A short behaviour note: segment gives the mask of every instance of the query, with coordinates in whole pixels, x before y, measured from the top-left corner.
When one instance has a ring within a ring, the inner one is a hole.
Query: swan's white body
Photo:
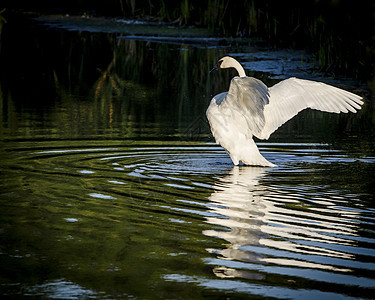
[[[234,67],[238,72],[240,77],[234,77],[230,84],[229,91],[214,96],[206,112],[211,128],[212,133],[217,143],[221,145],[229,154],[234,164],[237,165],[241,162],[246,165],[275,167],[275,165],[265,159],[260,153],[254,141],[253,136],[262,139],[268,139],[271,134],[283,124],[304,109],[309,108],[326,112],[337,113],[350,111],[354,113],[361,108],[362,102],[360,96],[320,82],[291,78],[284,80],[269,88],[261,81],[251,77],[247,77],[244,70],[238,61],[230,57],[223,57],[217,64],[216,69]]]

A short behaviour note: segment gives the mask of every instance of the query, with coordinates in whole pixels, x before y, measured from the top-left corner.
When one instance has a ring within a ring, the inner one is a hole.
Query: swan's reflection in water
[[[213,187],[214,191],[209,198],[212,204],[211,211],[222,217],[208,217],[207,222],[216,225],[220,225],[218,229],[203,231],[205,235],[222,239],[228,242],[222,249],[206,249],[211,253],[215,254],[216,258],[207,262],[214,266],[214,272],[219,278],[238,277],[252,279],[263,279],[266,274],[284,272],[288,274],[286,270],[307,269],[322,270],[344,274],[353,271],[348,267],[355,258],[356,251],[359,211],[345,207],[345,202],[350,201],[336,191],[320,193],[318,187],[304,185],[291,187],[271,184],[262,182],[270,169],[249,167],[234,167],[229,174],[219,179]]]

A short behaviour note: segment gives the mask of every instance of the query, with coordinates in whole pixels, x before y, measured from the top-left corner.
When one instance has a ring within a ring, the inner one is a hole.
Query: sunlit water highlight
[[[158,142],[154,145],[111,142],[108,148],[99,141],[92,141],[83,146],[64,148],[63,143],[56,147],[56,142],[42,142],[43,147],[33,150],[34,143],[17,144],[17,149],[8,148],[8,152],[17,156],[16,163],[8,173],[8,180],[18,178],[22,187],[16,192],[2,194],[2,203],[8,212],[3,221],[12,220],[1,232],[2,238],[9,241],[13,235],[16,239],[13,246],[0,255],[8,261],[6,269],[15,263],[30,266],[42,260],[47,267],[54,263],[54,276],[43,283],[23,286],[23,295],[32,296],[44,295],[55,298],[86,298],[110,295],[125,296],[144,295],[136,281],[143,277],[142,284],[154,282],[154,288],[161,298],[167,296],[169,283],[186,291],[190,288],[198,289],[198,296],[218,292],[279,298],[352,297],[369,297],[375,285],[375,253],[374,224],[375,210],[362,204],[371,195],[352,193],[350,184],[346,187],[337,186],[334,179],[324,176],[334,168],[337,176],[344,176],[348,164],[360,164],[362,168],[374,169],[375,158],[352,158],[323,144],[262,143],[259,148],[269,160],[277,164],[278,168],[233,167],[227,153],[212,143]],[[84,275],[94,280],[105,275],[111,282],[111,291],[104,286],[89,284]],[[51,245],[36,250],[28,245],[33,239],[40,239],[40,245]],[[19,286],[3,284],[4,293],[12,294]],[[28,224],[32,231],[23,232],[20,224]],[[41,209],[48,212],[40,223]],[[115,282],[124,276],[128,279],[120,284]],[[85,248],[85,257],[76,256]],[[353,176],[351,184],[356,185],[358,180]],[[89,267],[90,275],[81,273]]]

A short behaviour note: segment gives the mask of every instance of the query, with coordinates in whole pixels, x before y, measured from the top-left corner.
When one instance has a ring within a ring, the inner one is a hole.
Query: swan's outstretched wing
[[[248,126],[247,130],[253,135],[259,135],[264,127],[265,125],[265,118],[263,112],[265,105],[269,103],[269,95],[267,86],[259,80],[251,77],[234,77],[231,82],[228,93],[223,100],[222,107],[225,108],[229,108],[243,115],[246,121]]]
[[[290,78],[275,85],[269,89],[270,98],[269,104],[264,107],[264,112],[265,124],[261,133],[256,137],[263,139],[268,139],[273,132],[283,124],[304,109],[309,108],[327,112],[335,113],[346,112],[350,111],[356,113],[360,108],[363,103],[360,96],[332,86],[319,82],[305,80],[294,78]]]

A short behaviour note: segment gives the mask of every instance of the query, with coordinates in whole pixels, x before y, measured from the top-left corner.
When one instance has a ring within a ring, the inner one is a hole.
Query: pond
[[[59,299],[124,298],[146,299],[261,298],[297,299],[372,298],[375,291],[375,195],[374,107],[369,100],[358,114],[337,115],[306,111],[284,125],[267,141],[257,141],[261,151],[268,160],[279,166],[274,168],[234,166],[225,151],[214,142],[204,113],[213,95],[226,90],[235,73],[230,70],[208,74],[219,58],[229,53],[243,62],[248,75],[257,77],[270,86],[282,79],[292,76],[323,81],[362,95],[367,101],[371,97],[365,85],[350,79],[333,79],[314,71],[314,61],[306,51],[268,48],[258,42],[218,40],[202,30],[169,28],[161,24],[141,23],[107,20],[98,25],[92,20],[56,17],[37,19],[14,16],[0,28],[0,72],[0,291],[3,296],[55,298]]]

